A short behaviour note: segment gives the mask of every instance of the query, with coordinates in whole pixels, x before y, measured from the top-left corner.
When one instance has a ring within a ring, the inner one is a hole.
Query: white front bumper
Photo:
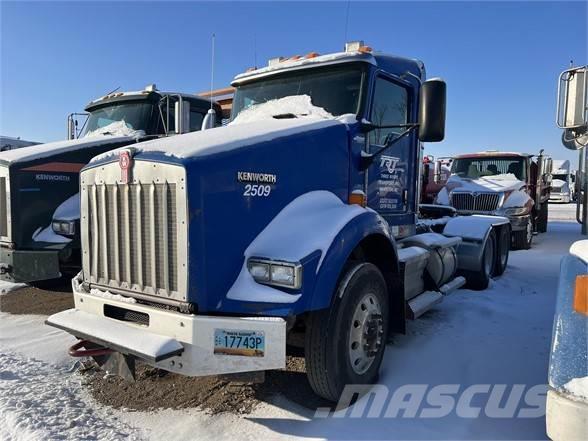
[[[83,292],[74,285],[75,308],[52,315],[47,319],[46,324],[65,330],[78,338],[86,339],[120,352],[135,356],[153,366],[169,371],[190,376],[202,376],[285,368],[286,323],[282,318],[264,317],[241,318],[210,316],[190,315],[104,297]],[[230,355],[214,353],[214,341],[215,329],[263,332],[265,337],[265,350],[263,356]],[[106,309],[121,311],[131,311],[148,316],[148,326],[112,318],[105,315],[105,305],[110,305]]]
[[[546,406],[546,419],[547,435],[554,441],[585,441],[588,437],[588,403],[574,400],[552,389],[548,391]]]

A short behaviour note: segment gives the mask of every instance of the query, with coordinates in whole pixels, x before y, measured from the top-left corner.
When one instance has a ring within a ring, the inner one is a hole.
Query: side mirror
[[[446,111],[446,83],[442,80],[438,78],[433,78],[422,83],[420,91],[419,117],[418,121],[419,125],[419,140],[422,142],[438,142],[444,140]]]
[[[215,110],[211,108],[212,109],[209,109],[202,122],[201,130],[204,130],[209,129],[215,127],[216,123],[216,114]]]
[[[175,134],[181,134],[189,132],[190,126],[190,102],[186,101],[179,97],[175,104],[174,110],[175,110],[174,118],[175,122]]]
[[[558,92],[557,113],[556,122],[559,128],[566,129],[572,129],[582,127],[588,125],[588,65],[582,67],[569,69],[563,72],[559,78]]]

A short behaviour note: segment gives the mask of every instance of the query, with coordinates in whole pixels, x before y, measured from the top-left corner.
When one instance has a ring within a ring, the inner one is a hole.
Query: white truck
[[[574,200],[574,178],[569,160],[553,160],[552,185],[549,200],[551,202],[556,202],[569,203]]]

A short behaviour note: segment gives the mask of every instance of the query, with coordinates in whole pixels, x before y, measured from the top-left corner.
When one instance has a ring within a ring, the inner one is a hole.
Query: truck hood
[[[66,140],[36,145],[3,152],[0,152],[0,162],[8,165],[40,159],[67,152],[83,149],[90,147],[126,142],[130,142],[135,139],[131,136],[94,136],[71,140]]]
[[[459,188],[460,191],[481,192],[492,192],[503,193],[517,191],[524,187],[526,183],[517,179],[512,173],[492,176],[482,177],[475,179],[470,179],[462,178],[456,175],[452,175],[447,182],[446,187],[449,192]]]
[[[163,139],[158,139],[137,144],[134,147],[135,154],[148,153],[155,153],[162,154],[167,157],[185,160],[228,152],[251,145],[257,145],[294,135],[337,125],[343,125],[349,118],[343,120],[335,118],[328,119],[310,116],[287,119],[267,119],[224,126]],[[119,154],[121,149],[116,149],[94,157],[90,163],[111,159]]]

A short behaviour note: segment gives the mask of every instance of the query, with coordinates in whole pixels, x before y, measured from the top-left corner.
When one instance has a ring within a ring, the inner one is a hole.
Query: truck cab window
[[[398,125],[407,123],[408,95],[406,89],[382,77],[376,79],[375,89],[370,118],[371,122],[376,125]],[[387,128],[373,130],[370,135],[370,140],[371,144],[384,145],[389,137],[402,132],[403,128]]]
[[[203,120],[204,118],[204,114],[199,111],[195,110],[191,110],[190,113],[190,132],[197,131],[201,129]]]

